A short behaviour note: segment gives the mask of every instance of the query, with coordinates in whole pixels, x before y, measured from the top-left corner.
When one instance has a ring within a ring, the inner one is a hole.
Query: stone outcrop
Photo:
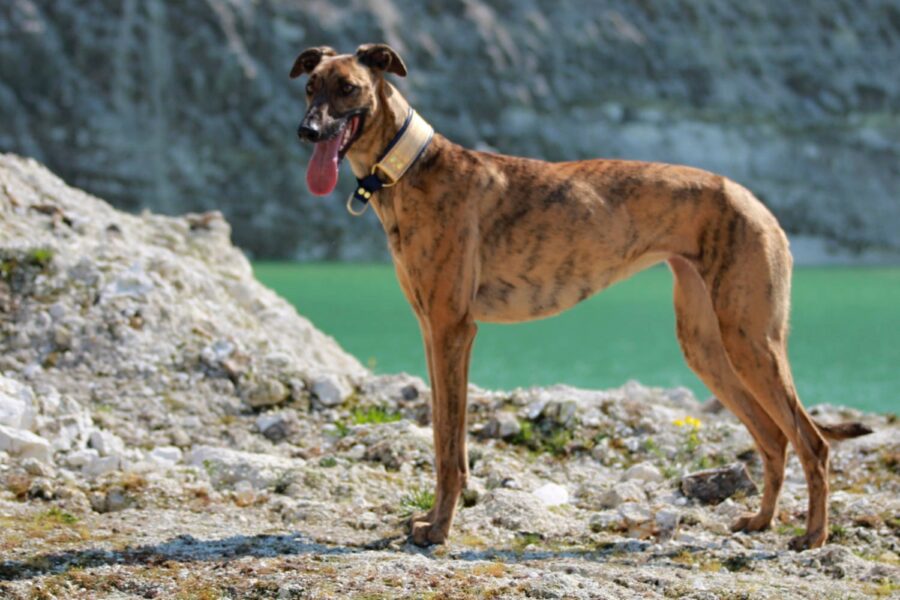
[[[50,460],[53,452],[89,447],[97,452],[96,460],[80,466],[105,472],[125,464],[123,437],[131,445],[185,444],[186,428],[201,430],[246,407],[272,406],[292,399],[309,402],[309,388],[324,380],[340,391],[368,372],[357,361],[298,314],[292,306],[254,280],[249,261],[230,242],[230,228],[218,212],[174,218],[145,213],[135,216],[119,212],[104,202],[68,186],[36,162],[11,155],[0,155],[0,373],[16,373],[18,381],[0,376],[0,446],[11,454]],[[190,415],[186,425],[176,417]]]

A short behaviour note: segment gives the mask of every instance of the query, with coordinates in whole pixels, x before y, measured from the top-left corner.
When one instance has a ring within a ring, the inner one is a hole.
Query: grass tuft
[[[56,507],[53,507],[35,518],[35,524],[50,527],[57,525],[73,525],[78,523],[79,519],[73,515]]]
[[[561,426],[550,426],[546,423],[541,426],[537,426],[529,420],[520,419],[520,431],[509,442],[514,445],[523,446],[536,453],[548,453],[558,457],[568,454],[569,445],[572,440],[572,432]]]
[[[429,488],[417,487],[412,489],[401,498],[401,505],[403,514],[408,515],[418,511],[428,511],[433,507],[435,500],[434,492]]]
[[[358,407],[354,408],[351,414],[351,420],[354,425],[371,424],[380,424],[394,422],[401,420],[402,416],[398,413],[390,412],[383,407],[373,406],[366,408]]]

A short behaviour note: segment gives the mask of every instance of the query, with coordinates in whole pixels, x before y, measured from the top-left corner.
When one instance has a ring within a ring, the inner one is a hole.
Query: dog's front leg
[[[428,331],[425,336],[432,380],[432,419],[437,477],[434,507],[423,520],[412,522],[412,539],[418,545],[442,543],[447,539],[461,491],[466,486],[468,475],[468,462],[466,448],[466,409],[469,359],[477,328],[471,317],[467,315],[461,319],[448,322],[437,319],[429,320]]]

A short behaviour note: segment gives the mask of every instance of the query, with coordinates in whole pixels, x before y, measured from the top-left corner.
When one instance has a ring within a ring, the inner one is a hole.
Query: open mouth
[[[362,130],[362,125],[365,117],[364,113],[358,113],[351,116],[345,121],[338,134],[341,136],[341,144],[339,152],[339,158],[342,159],[346,153],[359,136]]]
[[[362,132],[365,114],[360,112],[345,118],[334,135],[326,140],[316,143],[307,169],[307,182],[309,190],[315,195],[323,196],[331,193],[337,185],[339,164],[346,153]]]

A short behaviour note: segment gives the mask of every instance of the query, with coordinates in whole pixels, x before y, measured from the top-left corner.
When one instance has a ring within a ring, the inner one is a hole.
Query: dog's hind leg
[[[727,408],[737,416],[751,433],[763,461],[765,484],[760,508],[757,513],[743,516],[733,523],[732,531],[756,531],[768,528],[776,512],[778,500],[784,479],[787,439],[780,429],[743,385],[733,370],[725,353],[717,319],[705,284],[693,266],[685,259],[676,256],[668,261],[674,276],[674,298],[678,339],[688,365]]]
[[[791,259],[786,238],[775,226],[763,228],[746,224],[734,228],[737,233],[724,241],[717,258],[706,262],[701,271],[711,291],[711,298],[719,323],[723,344],[730,363],[740,380],[791,443],[804,469],[808,488],[807,533],[790,541],[790,548],[797,550],[822,546],[827,538],[827,514],[829,447],[826,441],[799,401],[788,362],[786,345],[790,290]]]

